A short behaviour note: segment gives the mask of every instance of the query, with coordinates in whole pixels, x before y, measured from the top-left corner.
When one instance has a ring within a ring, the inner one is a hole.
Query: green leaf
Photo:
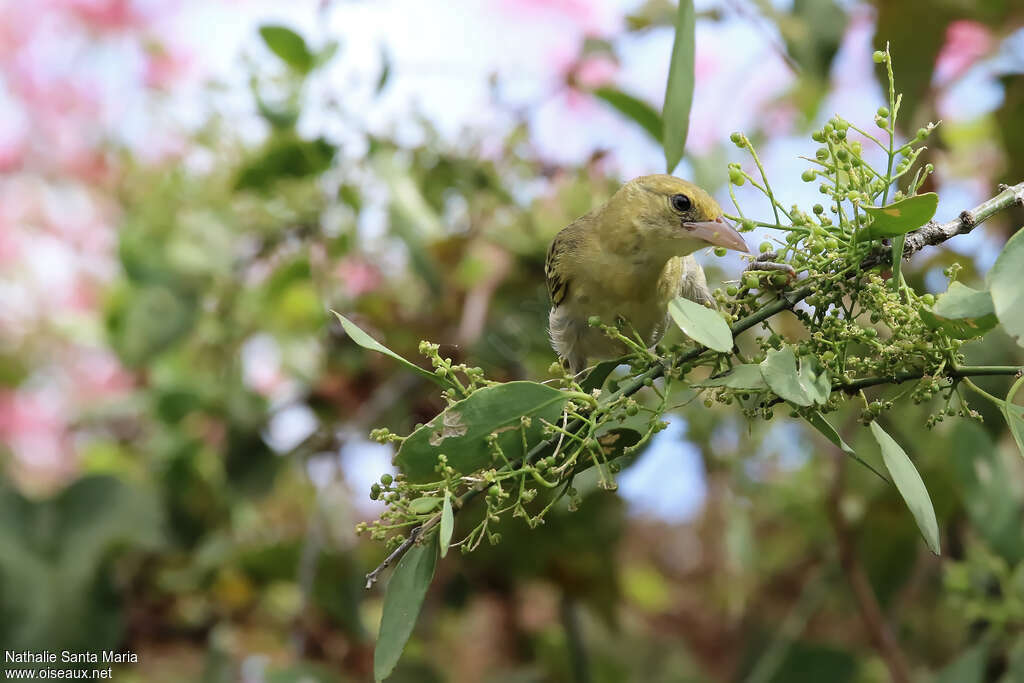
[[[892,483],[869,463],[858,456],[851,446],[844,441],[838,432],[824,417],[819,411],[813,411],[803,416],[807,422],[836,446],[845,454],[849,456],[868,469],[888,484]]]
[[[948,450],[953,484],[962,503],[972,526],[976,528],[989,546],[1013,566],[1024,558],[1024,536],[1020,532],[1020,508],[1014,489],[1015,483],[1003,459],[986,430],[973,420],[961,420],[956,423],[948,441]]]
[[[286,27],[278,25],[264,25],[259,28],[259,32],[266,46],[278,57],[290,67],[301,74],[305,74],[312,70],[316,61],[303,38],[296,32]]]
[[[874,207],[862,206],[861,209],[874,219],[863,234],[865,239],[877,239],[885,237],[896,237],[907,233],[924,225],[933,218],[937,208],[938,196],[934,193],[925,193],[903,199],[882,207]]]
[[[994,310],[992,297],[988,291],[978,291],[954,281],[945,293],[941,294],[930,311],[926,310],[921,311],[922,320],[933,329],[940,329],[951,337],[958,339],[970,339],[984,335],[998,323]]]
[[[726,387],[736,389],[744,389],[753,391],[764,390],[769,388],[762,375],[760,365],[754,364],[741,364],[733,367],[730,372],[721,376],[708,379],[692,385],[696,387]]]
[[[409,505],[410,512],[414,514],[423,514],[431,512],[437,508],[438,504],[442,502],[443,498],[439,496],[422,496],[411,501]]]
[[[799,381],[814,404],[824,404],[831,395],[831,381],[827,369],[821,366],[816,357],[812,356],[805,356],[800,359]]]
[[[1011,432],[1022,456],[1024,456],[1024,407],[1012,402],[1017,392],[1024,384],[1024,375],[1016,380],[1009,390],[1005,401],[1002,406],[1002,410],[1006,419]]]
[[[338,319],[347,335],[361,347],[384,354],[398,361],[408,369],[415,372],[423,377],[427,378],[443,387],[447,388],[447,384],[444,380],[433,373],[416,365],[379,343],[368,334],[348,319],[335,311],[331,311]]]
[[[690,113],[693,98],[695,74],[695,12],[692,0],[680,0],[676,17],[674,40],[662,117],[663,123],[663,143],[668,173],[672,173],[682,158],[688,133]]]
[[[271,137],[256,156],[242,166],[235,181],[235,189],[243,190],[269,191],[277,181],[283,179],[298,179],[318,175],[329,168],[334,157],[335,147],[325,139],[305,140],[288,133],[280,133]]]
[[[374,158],[374,166],[383,180],[388,184],[390,202],[388,208],[390,230],[405,243],[413,271],[422,278],[434,295],[440,296],[442,287],[441,268],[432,255],[430,245],[444,238],[445,230],[441,219],[424,194],[420,185],[410,172],[406,164],[400,162],[393,154],[377,153]]]
[[[663,124],[661,116],[653,107],[646,102],[634,96],[615,88],[607,87],[602,87],[594,90],[593,95],[611,106],[625,116],[641,126],[651,137],[658,144],[662,143]]]
[[[451,501],[450,492],[446,491],[444,498],[440,523],[439,535],[440,553],[442,558],[446,556],[453,533],[454,529],[454,516]]]
[[[816,358],[809,356],[801,357],[799,369],[793,347],[786,346],[781,350],[770,350],[760,366],[762,377],[772,391],[785,400],[800,406],[809,406],[826,402],[831,392],[831,383],[827,371],[821,367]]]
[[[938,527],[934,509],[926,488],[915,466],[902,448],[877,422],[873,421],[870,425],[871,431],[881,450],[883,461],[894,483],[911,512],[930,550],[937,555],[940,554],[940,547]]]
[[[589,394],[595,389],[599,389],[603,387],[604,383],[610,374],[620,365],[627,361],[624,359],[613,359],[600,362],[594,367],[580,385],[584,392]]]
[[[3,613],[19,617],[0,620],[0,639],[11,649],[33,649],[48,642],[59,642],[73,651],[116,647],[123,629],[125,588],[109,581],[118,560],[137,550],[151,554],[166,547],[164,509],[155,489],[126,483],[111,475],[85,475],[54,496],[37,499],[26,498],[6,481],[0,483],[0,571],[4,584]],[[55,602],[54,588],[59,586],[63,595]]]
[[[983,641],[965,650],[935,676],[934,683],[983,683],[988,662],[988,655],[990,647],[988,641]]]
[[[900,235],[893,238],[892,243],[892,265],[893,283],[894,291],[898,290],[904,283],[901,271],[902,269],[902,256],[904,251],[906,235]]]
[[[379,95],[389,83],[392,72],[392,63],[390,55],[382,44],[380,51],[381,70],[375,86],[375,95]]]
[[[677,297],[668,304],[668,311],[672,319],[685,334],[697,342],[711,349],[724,353],[731,351],[733,344],[733,337],[728,325],[719,313],[700,304],[683,297]]]
[[[1020,230],[1010,238],[997,258],[987,277],[995,313],[1005,329],[1020,345],[1024,347],[1024,273],[1024,230]]]
[[[411,634],[434,574],[438,553],[436,536],[422,544],[415,544],[400,560],[388,584],[384,600],[379,632],[374,654],[374,678],[380,682],[392,673]]]
[[[542,439],[543,419],[553,424],[560,421],[563,408],[570,398],[569,394],[539,383],[523,381],[513,381],[478,390],[468,397],[456,403],[417,429],[404,440],[394,460],[412,483],[435,481],[439,477],[435,470],[439,455],[444,454],[448,463],[458,474],[467,474],[482,468],[505,464],[488,444],[487,437],[492,433],[498,433],[496,444],[509,461],[524,457],[522,429],[526,431],[526,443],[534,443]],[[523,425],[520,418],[528,418],[529,425]]]
[[[316,53],[314,68],[318,68],[330,62],[337,53],[340,46],[338,40],[330,40],[325,44],[323,48]]]

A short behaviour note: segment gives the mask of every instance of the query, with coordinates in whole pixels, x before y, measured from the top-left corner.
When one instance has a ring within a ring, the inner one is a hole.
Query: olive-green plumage
[[[716,246],[748,251],[740,235],[723,219],[720,205],[705,191],[691,183],[665,174],[637,177],[621,187],[605,204],[580,218],[559,232],[549,247],[544,272],[552,305],[549,317],[549,328],[553,347],[573,374],[585,369],[588,358],[605,358],[623,355],[627,349],[587,323],[592,315],[610,325],[620,319],[627,321],[650,347],[663,336],[667,323],[667,304],[679,295],[704,303],[712,301],[702,269],[690,254],[703,247]]]

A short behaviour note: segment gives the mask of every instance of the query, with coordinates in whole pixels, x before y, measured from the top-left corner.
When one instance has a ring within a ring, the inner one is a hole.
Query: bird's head
[[[723,218],[721,206],[704,190],[690,182],[668,175],[648,175],[633,179],[620,188],[609,202],[609,207],[616,215],[615,223],[632,225],[646,248],[661,249],[673,255],[687,255],[705,247],[720,247],[749,253],[747,246],[738,231]]]

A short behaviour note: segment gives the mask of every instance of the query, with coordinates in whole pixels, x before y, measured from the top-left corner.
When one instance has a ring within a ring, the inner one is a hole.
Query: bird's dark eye
[[[693,206],[690,198],[682,194],[675,194],[670,199],[672,206],[677,212],[683,213],[689,210]]]

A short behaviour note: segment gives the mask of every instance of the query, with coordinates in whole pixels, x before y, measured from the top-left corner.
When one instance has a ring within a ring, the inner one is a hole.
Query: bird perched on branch
[[[708,193],[692,183],[667,175],[652,175],[635,178],[622,186],[605,204],[571,223],[557,234],[549,248],[545,264],[545,275],[552,306],[549,316],[549,328],[552,345],[568,369],[575,374],[586,368],[588,358],[609,358],[626,354],[625,346],[588,322],[595,315],[606,325],[625,320],[627,334],[634,330],[649,348],[662,338],[668,323],[667,305],[679,295],[704,304],[713,302],[703,270],[691,254],[704,247],[720,247],[745,252],[749,251],[741,235],[723,218],[720,206]]]

